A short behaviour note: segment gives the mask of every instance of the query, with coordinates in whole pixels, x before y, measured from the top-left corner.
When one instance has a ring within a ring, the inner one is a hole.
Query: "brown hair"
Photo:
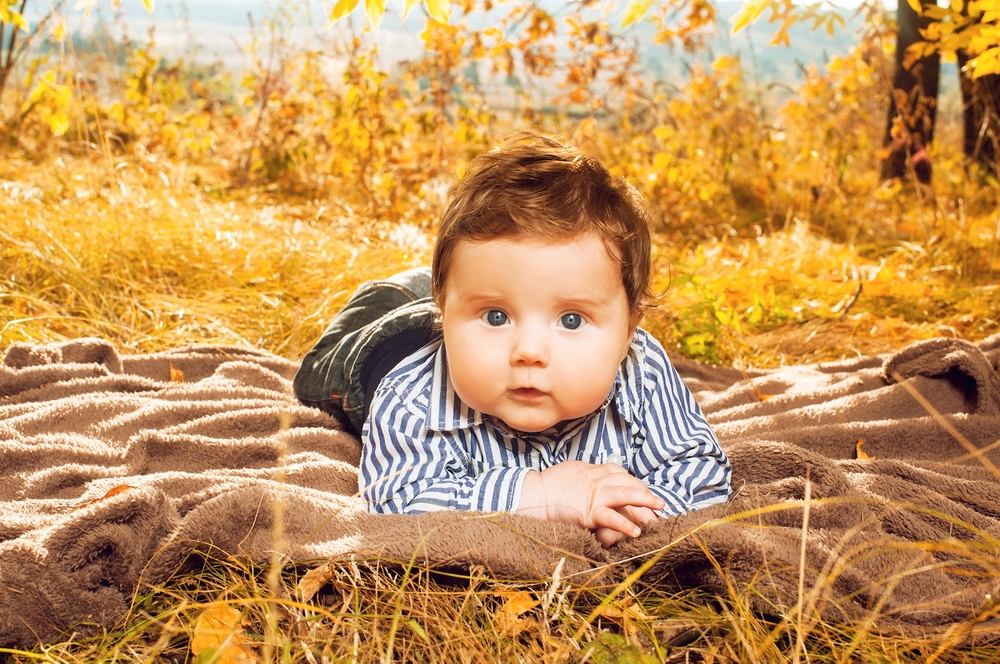
[[[585,155],[577,148],[553,138],[519,131],[501,145],[473,159],[464,178],[452,192],[452,198],[443,215],[435,246],[432,267],[432,290],[435,301],[441,302],[454,249],[460,240],[478,242],[515,237],[555,241],[594,232],[602,239],[612,258],[618,262],[630,310],[635,315],[641,314],[649,297],[650,265],[650,247],[649,217],[639,193],[623,178],[614,176],[594,158]]]

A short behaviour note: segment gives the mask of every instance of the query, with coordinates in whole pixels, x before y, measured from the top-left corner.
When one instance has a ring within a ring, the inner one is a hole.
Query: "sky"
[[[303,43],[315,42],[319,46],[331,37],[326,21],[334,0],[193,0],[155,0],[153,14],[144,9],[142,0],[121,0],[121,10],[129,37],[144,38],[150,24],[155,25],[157,51],[170,56],[190,54],[205,62],[221,62],[229,69],[237,71],[243,68],[244,60],[243,52],[253,39],[248,14],[253,16],[258,27],[262,18],[271,15],[277,7],[295,5],[304,13],[296,14],[295,38]],[[416,29],[402,30],[390,17],[380,32],[380,50],[384,59],[390,62],[408,57],[421,48]],[[111,0],[97,0],[101,10],[84,19],[82,10],[73,8],[79,0],[67,0],[66,4],[71,28],[92,29],[99,15],[109,19]],[[388,12],[398,14],[403,4],[402,0],[387,0]],[[353,16],[356,23],[365,23],[362,7],[358,7]],[[841,6],[856,5],[859,0],[834,0]],[[31,6],[47,6],[47,1],[43,0]],[[628,0],[618,0],[619,6],[624,7]],[[761,29],[771,31],[763,20]],[[895,0],[882,0],[888,4]]]

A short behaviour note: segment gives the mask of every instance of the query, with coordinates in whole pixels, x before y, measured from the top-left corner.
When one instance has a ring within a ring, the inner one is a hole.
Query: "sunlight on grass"
[[[824,67],[805,66],[796,88],[774,92],[750,81],[738,59],[725,55],[651,87],[593,57],[593,43],[572,42],[574,84],[547,79],[568,111],[535,108],[527,97],[501,113],[464,76],[489,61],[455,45],[484,43],[453,25],[427,25],[425,59],[400,72],[383,72],[377,49],[360,38],[313,52],[280,33],[256,45],[239,84],[209,67],[163,61],[152,44],[97,44],[93,53],[57,48],[48,64],[54,74],[30,112],[22,104],[29,90],[7,89],[0,103],[0,300],[0,355],[14,342],[42,343],[95,335],[126,353],[149,353],[188,344],[232,344],[264,349],[294,360],[303,356],[360,283],[430,262],[434,233],[449,191],[471,157],[515,128],[531,126],[570,137],[636,185],[649,204],[655,226],[653,269],[657,301],[642,322],[671,352],[740,369],[837,360],[893,351],[915,340],[945,335],[975,341],[1000,332],[1000,184],[962,155],[957,130],[961,108],[940,116],[932,187],[877,176],[891,73],[891,28],[873,21],[855,49]],[[658,662],[1000,662],[994,623],[1000,607],[991,593],[947,629],[883,629],[902,615],[946,611],[950,607],[891,604],[892,591],[939,571],[985,586],[1000,578],[997,541],[967,524],[951,523],[955,537],[933,543],[841,537],[821,564],[807,563],[807,538],[796,534],[801,560],[752,566],[750,583],[733,583],[732,561],[703,548],[715,579],[701,590],[677,589],[657,566],[671,547],[605,568],[599,583],[555,576],[531,582],[494,579],[485,571],[428,570],[403,561],[348,557],[310,563],[284,560],[276,544],[271,568],[206,554],[160,585],[140,585],[123,620],[111,630],[85,629],[29,651],[1,650],[11,662],[171,661],[387,662],[391,661]],[[765,531],[768,514],[762,509],[705,524]],[[769,509],[810,515],[830,504],[808,496]],[[855,563],[884,563],[873,579],[846,579]],[[621,46],[609,25],[593,22],[591,37]],[[937,520],[926,508],[908,504],[876,506]],[[58,110],[70,119],[67,134],[54,138],[50,120]],[[588,86],[620,74],[621,89],[599,94]],[[107,90],[92,88],[82,73],[92,67],[109,81]],[[423,83],[453,80],[452,90]]]
[[[648,583],[639,574],[650,570],[670,547],[606,568],[598,583],[558,576],[536,582],[499,580],[479,569],[469,573],[426,569],[408,563],[354,555],[314,563],[284,564],[273,586],[268,569],[206,554],[193,555],[182,572],[162,585],[139,587],[125,618],[116,629],[40,647],[37,651],[2,650],[11,662],[154,661],[186,661],[191,651],[202,653],[196,661],[374,662],[397,661],[787,662],[796,660],[826,663],[864,661],[926,662],[988,662],[1000,657],[1000,645],[978,627],[996,619],[1000,606],[987,595],[980,610],[947,630],[880,630],[881,619],[897,614],[936,610],[934,606],[897,606],[888,614],[882,604],[898,583],[928,571],[929,550],[946,555],[951,572],[987,582],[1000,576],[996,540],[983,545],[956,539],[946,542],[869,541],[835,546],[823,569],[786,569],[777,564],[762,566],[753,583],[730,585],[726,560],[714,560],[720,581],[717,592],[672,589],[666,580]],[[848,595],[839,576],[862,561],[881,558],[893,569]],[[807,499],[707,522],[700,531],[733,521],[754,530],[769,512],[808,507]],[[799,577],[800,599],[776,596],[773,575]],[[976,532],[974,527],[956,523],[956,529]]]
[[[86,336],[105,337],[129,352],[147,352],[187,343],[240,344],[263,348],[293,359],[303,355],[360,282],[431,261],[432,229],[413,224],[397,225],[359,218],[324,201],[283,199],[252,189],[222,200],[191,184],[168,184],[179,178],[172,165],[121,165],[108,177],[99,166],[60,160],[54,165],[15,164],[19,179],[5,181],[0,189],[0,214],[5,217],[0,254],[0,349],[15,341],[49,341]],[[892,350],[914,340],[944,334],[976,339],[999,330],[1000,289],[954,279],[950,272],[923,264],[905,247],[881,256],[865,256],[858,248],[824,239],[799,221],[783,231],[748,239],[708,240],[690,248],[675,246],[660,236],[654,256],[655,290],[663,294],[643,324],[677,351],[711,360],[762,366],[847,357]],[[89,177],[78,175],[89,166]]]

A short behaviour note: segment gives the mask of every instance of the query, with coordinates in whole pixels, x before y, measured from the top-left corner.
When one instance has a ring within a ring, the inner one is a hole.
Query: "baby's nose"
[[[545,366],[549,360],[548,341],[544,333],[532,330],[527,330],[516,336],[511,353],[512,364],[527,364]]]

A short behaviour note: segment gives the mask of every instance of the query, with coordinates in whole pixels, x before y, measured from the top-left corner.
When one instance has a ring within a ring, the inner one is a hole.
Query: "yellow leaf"
[[[595,612],[603,618],[613,620],[621,625],[622,629],[625,634],[630,636],[638,632],[639,626],[635,623],[648,622],[654,619],[644,612],[638,605],[627,603],[624,604],[620,603],[615,603],[598,607]]]
[[[365,0],[366,14],[373,28],[378,29],[385,13],[385,0]]]
[[[736,33],[757,20],[770,3],[770,0],[746,0],[734,16],[730,19],[733,24],[732,33]]]
[[[237,608],[223,604],[217,604],[209,607],[198,616],[190,642],[191,653],[196,657],[203,652],[207,653],[215,664],[235,664],[253,661],[252,654],[245,644],[245,639],[241,625],[242,615]]]
[[[173,382],[183,383],[185,379],[184,378],[184,374],[182,370],[175,368],[170,362],[169,367],[169,371],[170,381]]]
[[[652,0],[632,0],[627,7],[622,20],[621,28],[625,28],[641,19],[647,12],[652,4]]]
[[[964,0],[951,0],[950,5],[951,11],[957,14],[961,13],[963,9]]]
[[[337,1],[332,10],[329,19],[331,23],[335,22],[352,11],[357,5],[359,0],[337,0]]]
[[[3,18],[3,22],[7,23],[11,23],[21,30],[28,32],[30,31],[30,27],[28,23],[20,12],[10,11],[4,5]]]
[[[70,126],[69,120],[65,112],[60,110],[50,114],[47,119],[49,127],[54,136],[61,136],[67,132]]]
[[[428,12],[432,19],[440,23],[447,23],[450,12],[450,0],[425,0]]]
[[[66,33],[65,32],[65,23],[60,21],[55,24],[52,29],[50,33],[53,39],[61,42],[65,40]]]
[[[971,68],[973,78],[978,78],[984,75],[995,73],[1000,73],[1000,48],[991,48],[969,61],[967,67]]]
[[[143,3],[146,10],[151,13],[154,11],[155,5],[155,0],[143,0]]]
[[[907,2],[917,15],[920,16],[922,13],[922,6],[920,0],[907,0]]]

